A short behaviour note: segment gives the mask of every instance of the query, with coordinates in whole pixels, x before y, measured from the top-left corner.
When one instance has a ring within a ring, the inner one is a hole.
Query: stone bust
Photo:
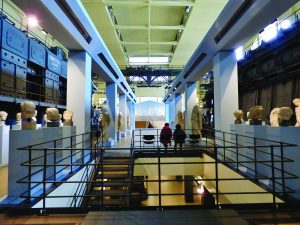
[[[273,126],[279,126],[279,112],[280,108],[275,108],[271,111],[270,116],[270,125]]]
[[[193,108],[191,117],[192,129],[193,134],[198,135],[200,135],[201,137],[202,123],[202,119],[201,110],[200,106],[196,105]]]
[[[21,116],[21,112],[20,112],[16,114],[16,124],[19,125],[20,125],[22,120]]]
[[[121,131],[122,125],[122,114],[120,111],[118,114],[118,125],[117,130],[120,131]]]
[[[183,130],[184,127],[184,117],[182,112],[180,111],[178,111],[177,114],[177,124],[179,124]]]
[[[68,110],[67,110],[63,112],[63,117],[64,121],[72,121],[73,113],[72,111]]]
[[[249,114],[248,119],[250,119],[250,123],[248,124],[253,125],[262,125],[262,121],[263,113],[262,115],[263,109],[263,107],[258,105],[256,106],[254,106],[249,109]]]
[[[110,121],[111,121],[109,112],[106,108],[102,108],[101,126],[102,130],[102,134],[101,138],[105,141],[109,139],[109,129]]]
[[[300,127],[300,98],[296,98],[293,100],[293,105],[294,103],[295,107],[296,123],[295,125],[296,127]]]
[[[4,126],[5,125],[5,121],[6,121],[8,115],[7,112],[3,111],[0,111],[0,126]]]
[[[291,117],[293,114],[293,110],[289,107],[283,107],[281,108],[280,108],[278,117],[279,119],[279,125],[282,126],[289,126]]]
[[[57,108],[47,108],[46,112],[47,116],[47,120],[48,120],[53,122],[54,121],[59,121],[60,119],[59,112]]]
[[[24,119],[30,121],[28,122],[33,121],[32,118],[35,117],[36,111],[36,107],[34,103],[33,105],[33,103],[29,101],[24,101],[26,102],[21,103],[21,115],[22,119]]]
[[[235,120],[235,124],[242,124],[243,122],[243,115],[244,115],[242,110],[235,110],[233,114],[234,115],[236,119]]]

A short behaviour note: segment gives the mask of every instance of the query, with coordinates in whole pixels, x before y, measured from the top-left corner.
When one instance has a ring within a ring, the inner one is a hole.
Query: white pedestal
[[[5,125],[4,126],[0,126],[0,165],[6,165],[8,164],[9,146],[9,131],[10,127]]]
[[[16,181],[28,175],[29,170],[28,167],[22,166],[20,164],[28,160],[29,160],[29,151],[25,150],[18,150],[18,148],[25,147],[31,145],[35,145],[41,143],[48,142],[54,140],[63,138],[63,133],[62,128],[43,128],[36,130],[10,130],[9,155],[9,170],[8,175],[9,179],[8,190],[8,197],[14,197],[19,198],[20,194],[28,190],[28,184],[20,184],[16,183]],[[40,156],[44,156],[44,152],[39,150],[40,151],[32,151],[31,158],[33,159]],[[47,177],[53,175],[54,167],[48,167],[46,171]],[[39,148],[53,148],[53,142],[52,142],[39,146]],[[53,155],[47,155],[47,163],[51,164],[55,161]],[[42,181],[42,173],[35,174],[35,180]],[[43,157],[39,160],[34,161],[34,164],[43,164]],[[31,173],[42,168],[43,167],[32,167]],[[48,154],[54,152],[51,150],[46,151]]]
[[[117,131],[117,140],[120,140],[122,136],[121,135],[121,131]]]
[[[16,125],[12,125],[12,130],[21,130],[21,124],[17,125],[16,123]]]
[[[258,138],[297,145],[297,147],[285,147],[283,150],[284,157],[290,159],[295,161],[291,163],[284,163],[284,170],[295,175],[298,175],[300,170],[300,127],[282,127],[260,126],[238,125],[231,125],[231,132],[237,131],[235,132],[240,135],[245,135]],[[292,188],[296,193],[292,195],[300,200],[300,178],[295,179],[286,179],[285,182],[286,186]],[[264,154],[265,152],[270,154],[270,148],[257,148],[257,155],[256,153],[257,160],[264,160],[271,161],[270,155]],[[257,170],[259,173],[270,177],[272,173],[271,168],[265,166],[258,162],[257,166]],[[238,137],[238,144],[245,145],[253,145],[253,141],[251,141],[245,137]],[[256,145],[262,145],[266,146],[275,145],[280,145],[277,143],[256,139]],[[281,154],[279,147],[274,147],[274,154],[280,156]],[[276,162],[274,167],[281,169],[281,162]],[[277,177],[281,177],[281,173],[275,171]],[[279,159],[278,157],[275,157],[275,161]],[[281,183],[281,180],[277,180],[277,182]],[[265,182],[270,184],[270,180]]]

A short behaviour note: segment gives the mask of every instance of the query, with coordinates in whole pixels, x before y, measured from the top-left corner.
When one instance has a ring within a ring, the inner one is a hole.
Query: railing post
[[[219,195],[218,191],[219,193],[218,188],[219,190],[218,185],[219,187],[218,180],[218,157],[217,150],[218,150],[216,146],[214,147],[215,161],[215,174],[216,190],[216,203],[218,207],[219,203]]]
[[[84,164],[84,160],[85,154],[84,155],[85,151],[85,135],[83,132],[82,137],[82,143],[81,158],[81,163]]]
[[[239,168],[239,154],[238,139],[238,134],[235,134],[236,138],[236,165],[237,171]]]
[[[28,194],[27,201],[29,205],[31,201],[31,172],[32,168],[31,170],[32,156],[32,148],[33,147],[29,146],[29,158],[28,162],[29,160],[28,173]]]
[[[161,202],[161,165],[160,148],[158,148],[158,170],[159,186],[159,207],[160,211],[162,209]]]
[[[254,167],[255,175],[255,179],[257,179],[257,152],[256,149],[257,151],[256,144],[256,139],[254,136]]]
[[[223,160],[225,164],[226,157],[225,144],[225,132],[222,132],[223,136]]]
[[[73,173],[73,136],[71,136],[70,138],[70,142],[71,150],[70,148],[71,154],[70,163],[71,165],[71,169],[70,167],[71,171],[69,172]]]
[[[46,203],[46,187],[47,171],[47,148],[44,148],[44,155],[43,170],[43,209],[45,213]]]
[[[56,153],[56,149],[57,145],[56,140],[54,140],[54,160],[53,158],[54,164],[54,182],[56,182],[56,174],[57,170],[56,165],[57,167],[56,162],[57,164],[57,158],[55,157],[57,157]],[[55,185],[57,184],[55,183],[54,183]]]
[[[286,195],[285,190],[285,178],[284,163],[284,159],[283,148],[283,144],[284,143],[280,142],[280,147],[281,163],[281,169],[282,185],[282,195],[284,196]]]
[[[276,185],[275,179],[275,175],[274,160],[274,147],[275,146],[271,145],[271,160],[272,176],[272,186],[273,202],[274,206],[276,203],[276,198],[275,194],[276,192],[275,183]]]

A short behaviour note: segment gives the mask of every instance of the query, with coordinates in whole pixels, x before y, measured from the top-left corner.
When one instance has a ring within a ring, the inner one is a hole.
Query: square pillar
[[[129,119],[129,123],[128,125],[127,118],[126,119],[126,126],[127,124],[126,129],[128,130],[132,130],[131,121],[132,108],[132,104],[131,100],[127,100],[126,102],[127,116]]]
[[[176,124],[175,123],[175,99],[170,99],[169,102],[169,120],[170,128],[173,129],[174,129]]]
[[[238,109],[238,79],[237,62],[236,57],[234,52],[229,51],[227,52],[220,52],[215,55],[213,59],[214,67],[214,111],[215,125],[215,129],[227,132],[230,132],[230,124],[234,124],[234,118],[233,114],[234,110]]]
[[[119,111],[121,112],[122,116],[122,120],[120,129],[122,136],[122,137],[126,136],[126,132],[125,134],[127,127],[127,106],[126,104],[127,100],[127,96],[124,94],[120,95],[119,96]]]
[[[178,124],[182,123],[181,122],[181,121],[178,120],[178,112],[181,111],[179,112],[183,113],[182,106],[182,94],[176,94],[175,97],[175,118],[176,116],[175,121],[175,125]]]
[[[110,115],[110,119],[111,119],[109,127],[109,136],[115,143],[117,139],[116,131],[117,131],[117,91],[117,87],[116,83],[106,83],[106,91],[107,105]]]
[[[165,103],[165,122],[166,120],[169,124],[170,123],[169,112],[169,103],[167,100]]]
[[[131,115],[130,119],[131,123],[131,128],[134,129],[135,129],[135,103],[133,102],[131,102],[131,112],[130,117]]]
[[[197,104],[198,104],[197,99],[197,95],[196,82],[187,82],[185,86],[185,129],[192,129],[191,120],[193,107]]]
[[[91,117],[91,103],[92,99],[91,92],[92,94],[91,75],[92,61],[90,56],[84,51],[80,52],[76,51],[77,52],[69,52],[68,67],[68,71],[67,94],[67,109],[73,111],[73,120],[77,130],[77,134],[85,133],[86,132],[90,132],[91,128],[91,123],[90,125]]]

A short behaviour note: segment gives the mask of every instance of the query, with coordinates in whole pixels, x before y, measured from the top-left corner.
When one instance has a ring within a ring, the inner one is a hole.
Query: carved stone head
[[[51,121],[59,121],[60,119],[59,112],[57,108],[47,108],[46,113],[47,115],[47,119]]]
[[[35,116],[36,110],[35,111],[36,107],[35,104],[29,101],[24,101],[26,102],[22,102],[20,106],[21,106],[21,115],[22,119],[30,119]]]
[[[3,111],[0,111],[0,119],[1,121],[5,121],[6,120],[8,115],[7,112]]]
[[[68,110],[67,110],[63,112],[63,119],[66,121],[72,121],[73,113],[72,111]]]
[[[271,111],[270,116],[270,125],[273,126],[279,126],[279,112],[280,108],[275,108]]]
[[[280,107],[279,114],[279,120],[290,120],[290,119],[293,114],[293,110],[289,107],[282,107],[281,109]]]
[[[262,115],[263,109],[263,107],[261,106],[253,106],[255,107],[251,107],[249,110],[249,114],[248,118],[254,120],[262,120],[263,114]]]

